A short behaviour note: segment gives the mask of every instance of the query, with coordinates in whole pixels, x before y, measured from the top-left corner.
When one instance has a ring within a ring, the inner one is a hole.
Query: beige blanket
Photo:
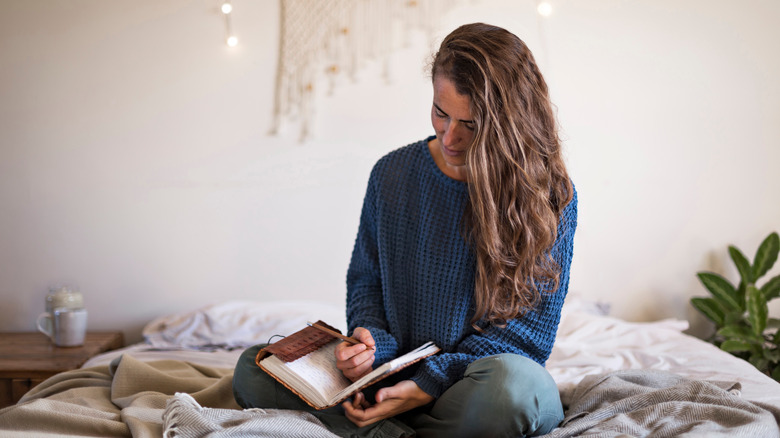
[[[178,361],[141,362],[126,355],[114,361],[111,365],[71,371],[59,374],[45,381],[31,390],[17,405],[0,410],[0,436],[9,437],[84,436],[121,437],[161,437],[163,433],[162,415],[166,407],[166,402],[177,392],[189,393],[201,406],[215,408],[240,409],[232,397],[232,369],[219,369]]]

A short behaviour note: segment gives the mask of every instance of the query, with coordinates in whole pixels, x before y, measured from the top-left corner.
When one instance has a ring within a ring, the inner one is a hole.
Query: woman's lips
[[[442,144],[442,148],[444,152],[444,153],[450,156],[458,156],[462,154],[463,154],[464,151],[460,151],[451,149],[443,145]]]

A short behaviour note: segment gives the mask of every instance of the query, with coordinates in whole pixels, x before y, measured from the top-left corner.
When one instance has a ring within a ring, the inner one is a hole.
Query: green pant
[[[502,354],[477,360],[468,366],[463,379],[457,382],[430,405],[360,429],[346,418],[340,406],[320,411],[315,410],[260,369],[255,363],[255,357],[261,345],[245,350],[238,362],[234,373],[233,390],[237,403],[245,408],[288,409],[304,410],[313,414],[335,434],[344,437],[386,438],[408,436],[431,437],[518,437],[540,435],[547,433],[557,426],[563,418],[563,411],[556,385],[549,373],[537,363],[522,356],[511,354]]]

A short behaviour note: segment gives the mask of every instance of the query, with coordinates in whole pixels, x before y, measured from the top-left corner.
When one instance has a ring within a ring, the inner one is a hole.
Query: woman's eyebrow
[[[449,114],[448,114],[444,111],[434,102],[433,105],[437,110],[447,116],[449,116]],[[470,124],[474,124],[474,121],[472,120],[458,120],[459,122],[464,123]]]

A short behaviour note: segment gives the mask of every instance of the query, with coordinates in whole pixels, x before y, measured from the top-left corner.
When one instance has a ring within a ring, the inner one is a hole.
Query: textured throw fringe
[[[181,437],[180,430],[180,426],[185,420],[181,417],[185,416],[199,418],[199,415],[187,415],[188,412],[195,412],[200,413],[203,409],[189,394],[183,393],[176,393],[174,397],[168,400],[165,411],[163,415],[163,422],[164,438],[176,438]]]
[[[302,411],[268,409],[249,409],[243,410],[208,408],[201,407],[193,397],[185,393],[177,393],[167,402],[163,417],[163,438],[190,438],[207,436],[211,438],[248,437],[321,438],[339,438],[324,427],[322,423],[312,415]]]

